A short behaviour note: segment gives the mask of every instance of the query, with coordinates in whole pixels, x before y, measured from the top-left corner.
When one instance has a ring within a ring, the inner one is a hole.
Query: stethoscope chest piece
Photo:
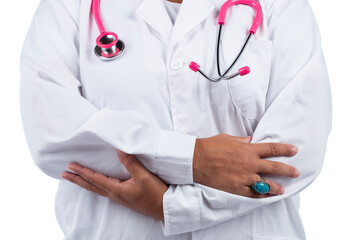
[[[102,32],[98,37],[96,41],[96,45],[94,51],[95,53],[100,59],[105,60],[112,60],[120,56],[122,52],[123,52],[125,48],[125,44],[122,40],[118,39],[118,37],[115,33],[111,32]]]

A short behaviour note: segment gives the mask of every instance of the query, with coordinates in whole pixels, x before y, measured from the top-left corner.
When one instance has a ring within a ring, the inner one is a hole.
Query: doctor
[[[92,18],[91,0],[42,0],[35,15],[23,47],[21,59],[21,103],[24,128],[34,161],[49,176],[61,179],[56,198],[56,216],[67,240],[114,239],[199,239],[286,240],[305,239],[299,212],[299,193],[318,176],[323,162],[327,139],[331,126],[331,93],[317,25],[307,0],[258,0],[265,15],[259,29],[234,69],[249,65],[252,73],[226,81],[211,82],[185,67],[193,60],[197,62],[212,75],[216,75],[216,41],[218,12],[225,0],[184,0],[182,4],[162,0],[102,1],[101,8],[104,24],[119,35],[126,47],[122,56],[112,61],[102,61],[93,52],[98,30]],[[229,9],[221,43],[222,70],[230,65],[244,41],[255,14],[250,7],[239,5]],[[271,190],[266,194],[256,193],[252,187],[263,177]]]

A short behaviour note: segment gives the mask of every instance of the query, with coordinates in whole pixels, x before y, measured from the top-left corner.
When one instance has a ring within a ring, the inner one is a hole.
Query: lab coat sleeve
[[[286,194],[262,199],[256,199],[230,194],[200,185],[200,184],[177,186],[172,185],[165,194],[163,200],[165,221],[163,225],[164,234],[168,235],[194,231],[202,229],[248,214],[257,209],[289,197],[298,193],[308,186],[318,175],[322,167],[328,136],[331,129],[331,95],[327,71],[321,47],[319,31],[311,9],[306,0],[274,0],[268,11],[268,22],[269,36],[273,43],[272,66],[270,84],[268,89],[266,110],[258,124],[253,136],[253,143],[277,142],[293,144],[299,148],[298,154],[293,157],[278,157],[269,159],[286,163],[294,166],[300,170],[301,176],[297,179],[267,176],[270,179],[284,186]]]
[[[21,74],[21,110],[24,129],[32,157],[39,168],[49,176],[59,179],[70,162],[76,162],[95,170],[114,177],[124,176],[127,172],[122,168],[116,153],[117,149],[130,154],[135,154],[142,162],[146,166],[166,182],[172,184],[193,184],[192,165],[193,154],[196,137],[171,131],[164,130],[151,126],[139,112],[133,111],[117,111],[110,109],[99,109],[83,97],[79,66],[79,29],[76,19],[66,4],[79,4],[78,1],[42,0],[33,19],[23,47],[20,66]]]

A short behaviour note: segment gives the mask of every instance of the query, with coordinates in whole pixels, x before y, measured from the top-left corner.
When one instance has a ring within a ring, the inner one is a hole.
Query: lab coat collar
[[[198,25],[214,10],[214,5],[208,0],[183,0],[182,6],[176,20],[171,37],[171,42],[176,42],[180,40],[184,36]]]
[[[178,41],[190,31],[204,20],[214,9],[214,5],[208,0],[183,0],[183,2],[179,12],[174,26],[173,25],[164,4],[164,0],[143,0],[136,12],[141,18],[161,35],[172,43],[174,43]]]
[[[166,39],[169,39],[172,29],[173,25],[165,7],[163,0],[143,0],[142,2],[136,11],[137,14],[151,27],[157,31],[161,35]]]

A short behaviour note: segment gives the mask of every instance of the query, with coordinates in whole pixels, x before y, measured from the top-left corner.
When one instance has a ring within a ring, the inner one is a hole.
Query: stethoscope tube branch
[[[219,54],[220,50],[219,51],[220,47],[221,37],[222,28],[223,24],[221,24],[220,23],[218,32],[217,45],[217,50],[216,48],[217,54],[217,67],[218,75],[221,76],[222,76],[220,68],[220,60],[219,62],[220,56],[219,57],[220,52]]]
[[[221,73],[220,64],[220,47],[222,28],[223,24],[220,24],[219,27],[217,41],[216,49],[217,53],[216,59],[217,65],[217,70],[219,77],[217,78],[213,78],[207,75],[199,68],[198,71],[201,75],[207,79],[212,82],[218,82],[221,80],[229,80],[241,74],[239,72],[235,72],[235,73],[229,76],[225,75],[232,69],[235,64],[239,59],[243,53],[247,46],[250,41],[250,40],[254,33],[250,32],[241,50],[235,59],[232,63],[223,74]]]
[[[243,46],[241,50],[233,62],[230,66],[224,73],[225,74],[221,74],[219,65],[219,48],[220,40],[221,36],[220,36],[222,25],[220,25],[219,32],[219,36],[217,46],[218,44],[217,51],[217,59],[218,71],[220,78],[228,80],[230,78],[228,77],[232,77],[230,79],[234,77],[234,74],[230,76],[226,76],[226,74],[230,71],[241,56],[242,55],[250,40],[253,35],[253,34],[251,31],[249,34],[244,45]],[[239,75],[238,72],[235,76]]]
[[[198,72],[204,77],[208,80],[212,82],[217,82],[223,79],[220,78],[216,78],[218,79],[212,78],[208,76],[200,69],[198,69]]]
[[[221,80],[229,80],[239,75],[239,73],[238,72],[233,74],[234,75],[227,76],[225,77],[213,78],[207,75],[200,69],[196,70],[204,77],[210,81],[213,82],[219,82]]]

